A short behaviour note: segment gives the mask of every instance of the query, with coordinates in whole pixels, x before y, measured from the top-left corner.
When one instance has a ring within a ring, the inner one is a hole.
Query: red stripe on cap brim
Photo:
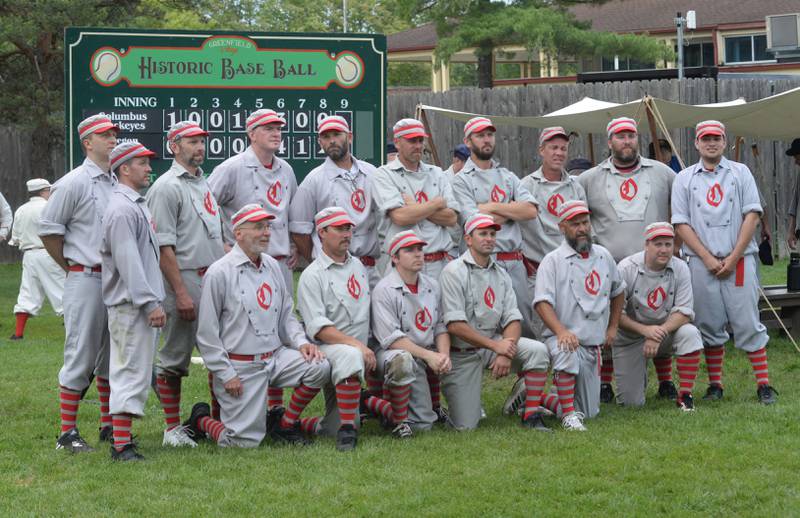
[[[577,209],[573,212],[567,216],[563,218],[564,221],[569,220],[570,220],[576,216],[584,214],[591,214],[591,210],[580,208],[582,209]]]
[[[494,125],[490,123],[477,123],[469,128],[467,135],[469,135],[483,131],[489,128],[493,131],[497,131]]]
[[[661,230],[654,232],[648,234],[646,238],[648,241],[654,239],[658,237],[668,237],[673,238],[675,237],[674,233],[669,231],[669,230],[664,229],[666,230]]]

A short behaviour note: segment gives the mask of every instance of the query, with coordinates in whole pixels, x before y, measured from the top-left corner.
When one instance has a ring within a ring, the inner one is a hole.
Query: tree
[[[616,55],[643,61],[653,61],[672,58],[673,51],[648,36],[627,35],[605,32],[591,31],[589,23],[579,22],[566,8],[569,4],[581,3],[581,0],[509,0],[502,2],[487,0],[404,0],[405,16],[414,17],[419,21],[431,20],[436,23],[438,43],[435,53],[437,67],[447,61],[457,52],[465,48],[474,47],[478,63],[478,87],[491,87],[493,82],[492,64],[495,48],[505,45],[524,45],[529,52],[545,51],[549,56],[566,55],[580,57]],[[584,0],[588,2],[598,3],[606,0]]]

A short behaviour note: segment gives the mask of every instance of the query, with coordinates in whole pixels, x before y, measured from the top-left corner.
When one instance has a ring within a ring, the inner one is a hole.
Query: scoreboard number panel
[[[121,129],[118,139],[139,141],[159,154],[152,166],[156,175],[168,169],[172,157],[166,142],[166,130],[180,120],[192,120],[208,131],[204,171],[209,174],[217,164],[247,149],[246,119],[253,111],[264,108],[274,109],[286,119],[279,156],[290,162],[299,181],[325,158],[316,138],[316,125],[325,116],[335,114],[347,119],[354,134],[352,149],[355,156],[379,166],[383,162],[386,107],[386,37],[381,35],[289,33],[238,33],[219,31],[207,32],[84,28],[67,28],[65,44],[66,167],[68,171],[80,164],[83,158],[75,127],[85,117],[104,111]]]

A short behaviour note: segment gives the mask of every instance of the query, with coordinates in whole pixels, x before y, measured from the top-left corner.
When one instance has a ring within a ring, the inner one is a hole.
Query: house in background
[[[800,13],[800,0],[612,0],[599,5],[582,4],[569,8],[578,20],[591,21],[593,30],[626,33],[646,34],[676,48],[677,36],[674,19],[678,12],[685,13],[690,10],[696,11],[697,29],[684,32],[684,67],[704,67],[705,72],[715,75],[740,74],[769,74],[789,76],[800,75],[800,57],[778,57],[768,49],[766,16]],[[494,86],[506,86],[537,83],[574,82],[600,72],[651,71],[651,77],[677,77],[674,62],[640,63],[614,56],[602,56],[591,59],[577,59],[567,56],[550,56],[543,52],[530,52],[522,46],[507,46],[496,49],[494,56],[495,77]],[[425,86],[435,91],[445,91],[454,86],[469,86],[470,71],[475,69],[477,61],[472,48],[464,49],[454,55],[448,63],[437,69],[432,66],[434,50],[438,41],[434,24],[426,25],[388,36],[388,56],[391,79],[393,66],[411,63],[423,65],[430,75],[430,82],[420,81],[417,86]],[[800,31],[800,21],[796,18],[783,18],[782,27],[790,27],[793,21]],[[635,78],[644,79],[649,74],[642,72]],[[795,44],[800,50],[800,42],[795,34]]]

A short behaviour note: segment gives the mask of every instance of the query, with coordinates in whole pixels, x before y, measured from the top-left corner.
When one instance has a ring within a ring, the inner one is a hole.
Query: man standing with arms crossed
[[[584,172],[577,178],[586,193],[588,206],[591,211],[591,223],[598,244],[606,248],[617,262],[643,249],[645,227],[653,222],[670,220],[670,196],[675,174],[666,164],[640,156],[637,121],[626,117],[610,120],[607,126],[608,145],[611,156],[595,167]],[[601,402],[611,402],[614,397],[612,386],[613,374],[613,362],[610,348],[603,348]],[[656,363],[659,381],[672,380],[671,357]],[[677,395],[672,392],[658,394],[674,400]]]
[[[319,255],[321,246],[314,228],[314,215],[324,208],[332,206],[339,206],[345,209],[355,226],[349,252],[363,263],[369,274],[370,286],[374,287],[379,279],[375,267],[378,254],[377,217],[374,205],[371,184],[376,168],[369,163],[356,159],[350,151],[353,136],[347,122],[343,117],[332,115],[320,120],[318,127],[318,142],[327,155],[325,161],[307,175],[300,185],[291,203],[289,231],[299,253],[309,262]]]
[[[203,278],[208,267],[223,255],[222,227],[219,209],[204,177],[201,167],[204,160],[206,131],[194,122],[182,121],[173,125],[167,133],[167,141],[174,158],[171,167],[155,181],[146,196],[147,204],[152,214],[160,247],[160,266],[165,280],[166,294],[164,306],[168,318],[164,331],[164,344],[158,352],[156,360],[156,386],[165,416],[166,426],[162,444],[172,446],[196,446],[180,424],[181,378],[188,375],[192,352],[196,344],[197,316]]]
[[[164,289],[159,264],[159,247],[151,215],[139,191],[149,185],[150,166],[149,159],[155,154],[136,141],[117,145],[110,155],[110,167],[118,176],[119,182],[110,198],[103,222],[101,252],[103,269],[102,276],[103,301],[107,305],[111,346],[109,376],[111,391],[110,407],[113,425],[112,460],[137,461],[145,459],[139,453],[131,435],[132,418],[144,416],[146,402],[149,392],[153,360],[159,335],[157,329],[164,326],[167,317],[163,309]]]
[[[715,401],[723,397],[723,374],[724,344],[730,338],[725,326],[730,325],[734,335],[735,347],[746,352],[756,378],[758,400],[764,404],[771,404],[777,401],[776,391],[769,384],[766,345],[769,339],[765,326],[759,320],[758,300],[757,246],[754,235],[762,210],[755,181],[747,166],[724,158],[726,143],[724,124],[711,120],[697,123],[695,146],[701,157],[699,162],[681,171],[676,178],[672,194],[672,222],[683,241],[683,251],[688,257],[695,303],[695,323],[702,335],[710,385],[703,399]]]
[[[493,260],[508,272],[522,318],[522,336],[533,338],[531,299],[527,289],[527,274],[523,263],[522,246],[522,237],[519,222],[536,218],[538,214],[537,201],[526,188],[521,185],[519,178],[492,158],[495,150],[495,128],[490,120],[484,117],[475,117],[466,123],[464,129],[464,143],[471,149],[471,155],[461,171],[453,180],[452,187],[460,211],[460,220],[466,222],[478,213],[489,215],[501,227],[497,233]]]
[[[102,219],[117,178],[109,169],[109,154],[116,144],[116,136],[119,129],[104,113],[88,117],[78,125],[79,138],[86,158],[82,164],[68,173],[53,185],[52,194],[42,214],[39,226],[39,235],[47,251],[67,274],[63,303],[65,332],[64,363],[59,373],[59,387],[61,418],[61,434],[55,447],[76,453],[93,451],[77,431],[76,420],[81,395],[89,385],[94,372],[101,405],[101,428],[100,439],[110,441],[112,437],[108,379],[109,339],[107,311],[102,298],[100,245],[102,237]]]

